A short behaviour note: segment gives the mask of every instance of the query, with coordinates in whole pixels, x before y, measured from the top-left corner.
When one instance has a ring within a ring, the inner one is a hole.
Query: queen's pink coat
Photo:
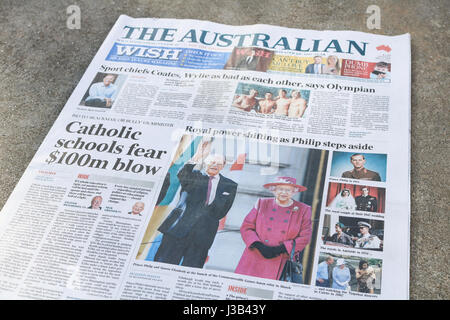
[[[271,279],[279,279],[284,266],[288,259],[293,246],[293,239],[296,243],[295,251],[300,253],[310,241],[312,232],[311,219],[311,210],[310,206],[294,200],[292,205],[288,207],[284,207],[277,205],[275,198],[262,198],[257,201],[255,206],[249,213],[244,220],[240,229],[242,237],[246,246],[235,272],[241,274]],[[269,259],[264,258],[256,248],[249,248],[254,241],[259,241],[269,246],[277,246],[283,243],[288,253],[284,253],[277,257]]]

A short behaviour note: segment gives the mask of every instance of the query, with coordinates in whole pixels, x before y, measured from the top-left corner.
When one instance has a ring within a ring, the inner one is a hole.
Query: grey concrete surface
[[[363,0],[341,1],[306,0],[302,1],[270,1],[266,0],[248,1],[212,0],[205,1],[137,0],[116,1],[50,0],[19,1],[14,0],[0,0],[0,176],[0,208],[4,204],[28,164],[110,29],[120,14],[141,17],[191,18],[236,25],[262,23],[297,28],[324,30],[353,30],[371,32],[366,27],[366,9],[371,3],[381,7],[382,18],[380,34],[395,35],[410,32],[412,37],[412,138],[411,180],[412,186],[410,295],[412,299],[450,299],[450,283],[447,263],[449,259],[449,141],[448,137],[449,111],[448,95],[449,91],[449,16],[450,0],[420,1],[407,0],[387,1]],[[80,5],[82,18],[80,31],[66,29],[66,7],[72,4]]]

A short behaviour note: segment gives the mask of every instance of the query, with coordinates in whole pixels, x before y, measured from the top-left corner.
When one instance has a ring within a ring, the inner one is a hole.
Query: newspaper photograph
[[[410,35],[386,36],[350,31],[320,31],[293,29],[268,25],[232,26],[197,20],[134,18],[122,15],[116,22],[44,140],[0,213],[0,297],[4,299],[26,299],[287,300],[359,299],[364,300],[409,299],[410,153]]]

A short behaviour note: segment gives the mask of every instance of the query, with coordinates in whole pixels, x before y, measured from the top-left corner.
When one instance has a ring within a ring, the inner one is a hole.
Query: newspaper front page
[[[405,299],[409,298],[410,145],[410,34],[392,37],[349,31],[317,31],[292,29],[266,25],[230,26],[203,21],[167,19],[137,19],[121,16],[110,32],[2,210],[0,217],[0,297],[8,299]]]

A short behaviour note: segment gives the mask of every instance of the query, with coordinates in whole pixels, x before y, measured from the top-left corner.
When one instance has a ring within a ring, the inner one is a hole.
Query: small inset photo
[[[310,94],[310,90],[303,90],[283,88],[270,87],[259,85],[244,83],[239,83],[232,103],[232,106],[242,111],[263,114],[274,114],[279,116],[283,116],[291,118],[303,118],[307,109]]]
[[[373,79],[390,79],[391,68],[391,64],[383,61],[381,61],[376,63],[373,67],[373,69],[370,74],[370,78]]]
[[[86,208],[91,209],[98,210],[102,210],[102,205],[103,199],[101,195],[95,195],[91,200],[90,205]]]
[[[275,51],[254,47],[235,47],[223,69],[230,70],[250,70],[257,71],[266,72],[272,60],[273,55]]]
[[[341,62],[337,56],[331,55],[325,58],[325,64],[323,56],[317,55],[319,56],[314,56],[313,61],[305,67],[305,73],[310,74],[322,74],[337,75],[341,75]]]
[[[80,103],[80,105],[84,106],[102,108],[111,108],[115,101],[116,101],[117,95],[125,81],[127,75],[121,75],[110,73],[97,73],[88,89]]]
[[[337,210],[346,211],[354,211],[354,210],[378,213],[385,213],[385,201],[386,193],[385,188],[369,186],[330,182],[329,184],[326,207]]]
[[[334,177],[339,177],[351,179],[374,181],[379,181],[386,182],[386,171],[387,155],[385,154],[357,153],[347,152],[333,152],[333,157],[330,175]]]
[[[384,221],[379,220],[350,217],[331,215],[325,215],[322,231],[322,240],[324,245],[371,250],[381,251],[383,250],[384,228]]]
[[[127,213],[131,216],[143,216],[143,212],[145,208],[145,203],[141,201],[137,201],[132,205],[131,210]]]
[[[316,274],[316,279],[315,283],[317,287],[322,287],[331,288],[339,290],[373,294],[381,294],[382,272],[382,259],[364,258],[352,256],[321,253],[319,257]]]

